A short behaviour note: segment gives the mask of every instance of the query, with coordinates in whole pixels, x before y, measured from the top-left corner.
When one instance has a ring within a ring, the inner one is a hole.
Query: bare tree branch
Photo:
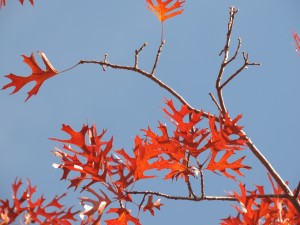
[[[131,191],[126,193],[133,195],[149,195],[149,194],[166,198],[167,199],[178,200],[197,201],[238,201],[235,197],[231,196],[194,196],[196,197],[183,196],[169,195],[164,193],[152,191]],[[280,195],[272,194],[266,194],[262,195],[249,195],[245,197],[250,199],[253,198],[279,198],[284,199],[288,198],[288,195],[284,194]]]
[[[245,69],[247,69],[249,65],[250,66],[259,66],[262,64],[258,63],[250,63],[248,59],[248,54],[247,54],[243,52],[243,54],[244,64],[233,74],[220,86],[220,89],[222,89],[233,79]]]
[[[220,56],[223,52],[224,56],[216,82],[216,88],[220,107],[223,114],[227,112],[224,101],[222,93],[223,88],[234,78],[243,70],[249,66],[257,66],[261,64],[257,63],[250,63],[248,59],[249,55],[243,52],[244,64],[233,74],[221,85],[221,81],[226,67],[229,63],[235,59],[239,51],[241,42],[239,38],[239,43],[237,48],[233,57],[229,61],[228,59],[230,44],[231,35],[234,21],[235,14],[239,11],[232,7],[230,9],[230,16],[228,24],[228,29],[226,39],[226,43],[223,50],[221,51]],[[292,192],[288,186],[264,156],[257,148],[253,143],[250,138],[246,135],[244,131],[242,132],[247,140],[247,145],[252,152],[265,167],[268,171],[273,177],[286,194],[286,198],[288,198],[297,210],[300,213],[300,203],[294,196]]]
[[[140,195],[151,194],[157,196],[163,197],[167,199],[178,200],[198,201],[208,200],[211,201],[215,200],[220,201],[236,201],[236,198],[229,196],[206,196],[203,198],[195,196],[196,197],[180,196],[175,196],[162,193],[158,192],[150,191],[131,191],[126,193],[133,195]]]
[[[228,29],[226,37],[226,41],[225,45],[223,49],[220,53],[219,55],[224,54],[223,60],[221,64],[219,72],[217,78],[216,83],[216,87],[219,103],[221,110],[222,114],[224,114],[227,112],[225,104],[222,93],[222,88],[220,88],[221,84],[221,80],[223,76],[226,66],[228,63],[229,52],[231,37],[232,29],[233,27],[235,14],[239,11],[233,7],[230,7],[230,16],[228,24]],[[236,51],[236,55],[238,53],[239,47],[238,47]],[[231,62],[235,57],[234,55],[232,59],[231,57]]]

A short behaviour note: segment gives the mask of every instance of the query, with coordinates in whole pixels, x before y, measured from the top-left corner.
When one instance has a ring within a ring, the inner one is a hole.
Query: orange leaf
[[[179,141],[174,138],[169,137],[166,126],[160,124],[158,128],[160,129],[162,134],[161,136],[156,134],[149,128],[145,131],[145,136],[149,139],[144,146],[156,156],[154,157],[159,159],[151,164],[152,169],[162,170],[166,169],[171,171],[163,179],[174,179],[174,178],[178,179],[179,176],[186,179],[189,175],[193,175],[193,172],[191,172],[191,167],[187,165],[187,161],[185,152],[184,147],[180,145]]]
[[[154,212],[153,208],[158,208],[156,209],[160,210],[160,206],[164,205],[160,203],[160,199],[159,199],[155,202],[153,202],[153,195],[150,195],[148,198],[148,203],[144,206],[143,211],[149,210],[152,215],[154,216]]]
[[[236,122],[243,116],[239,115],[235,118],[236,119],[231,120],[228,114],[227,112],[224,117],[222,116],[219,117],[219,129],[218,131],[215,121],[215,117],[210,115],[209,119],[209,123],[211,131],[211,140],[212,144],[211,147],[211,151],[216,152],[223,150],[232,151],[238,150],[242,150],[247,141],[244,134],[242,133],[242,129],[243,127],[237,125]]]
[[[108,224],[106,225],[126,225],[130,222],[136,225],[141,225],[138,218],[136,218],[130,215],[130,211],[124,208],[112,208],[106,213],[116,213],[120,216],[117,218],[104,221]]]
[[[160,21],[162,22],[177,15],[182,14],[184,10],[182,9],[180,9],[185,1],[175,0],[175,2],[174,4],[174,0],[164,0],[166,1],[160,0],[156,0],[157,4],[155,5],[152,0],[146,0],[148,4],[148,9],[157,16]],[[171,1],[173,3],[170,5]]]
[[[32,53],[30,57],[23,55],[24,61],[31,69],[32,70],[32,74],[28,77],[18,76],[12,73],[8,75],[5,76],[10,79],[11,79],[11,83],[7,84],[1,88],[4,89],[11,87],[15,87],[14,91],[10,94],[13,94],[17,92],[24,86],[29,83],[33,81],[37,82],[36,83],[32,90],[28,92],[28,96],[25,101],[27,101],[32,95],[36,95],[44,81],[58,74],[59,73],[51,64],[44,53],[38,51],[38,53],[41,57],[47,69],[43,70],[42,70],[35,60],[34,56]]]
[[[219,171],[225,175],[225,176],[235,180],[235,176],[231,175],[226,172],[227,169],[231,169],[232,170],[236,173],[241,176],[243,176],[243,175],[240,171],[241,168],[250,169],[252,168],[248,166],[242,164],[242,162],[245,157],[245,156],[240,158],[237,160],[231,163],[228,162],[229,157],[233,155],[235,153],[232,151],[226,151],[225,153],[218,162],[215,161],[216,155],[218,154],[217,152],[213,152],[212,157],[206,169],[213,171]]]
[[[152,164],[149,164],[149,160],[155,157],[159,153],[157,153],[151,149],[144,147],[142,139],[138,136],[136,136],[135,140],[134,157],[130,157],[123,149],[115,151],[126,160],[126,164],[127,168],[134,176],[135,181],[140,180],[138,179],[153,178],[156,176],[143,175],[145,171],[153,169],[153,168]]]
[[[202,146],[202,142],[206,139],[209,134],[206,128],[201,129],[197,127],[203,119],[202,112],[196,112],[190,109],[189,109],[187,105],[183,105],[180,110],[176,109],[172,101],[166,99],[165,104],[169,107],[170,111],[165,108],[163,110],[170,118],[171,122],[176,126],[176,130],[174,132],[174,136],[172,139],[174,143],[175,139],[183,147],[195,157],[196,157],[210,146],[210,142]]]

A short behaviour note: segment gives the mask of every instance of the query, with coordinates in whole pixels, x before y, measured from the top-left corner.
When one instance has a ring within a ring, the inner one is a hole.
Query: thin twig
[[[191,197],[195,198],[196,196],[194,192],[193,191],[190,181],[189,177],[188,175],[187,182],[186,181],[189,193],[189,197]]]
[[[140,214],[140,210],[142,206],[143,202],[144,204],[145,198],[147,195],[148,194],[144,194],[143,198],[140,204],[139,205],[138,216]]]
[[[196,197],[196,196],[193,191],[190,181],[190,178],[188,174],[186,182],[188,188],[189,196],[192,197]],[[188,152],[187,155],[186,165],[185,165],[187,169],[189,166],[190,152]]]
[[[147,46],[147,42],[146,42],[137,50],[135,50],[135,60],[134,67],[137,68],[138,68],[138,56],[141,51]]]
[[[161,42],[163,42],[164,38],[164,21],[162,21],[161,24],[162,25],[161,28]]]
[[[202,169],[198,170],[200,171],[200,175],[201,189],[201,198],[204,198],[205,197],[205,193],[204,180],[204,174]]]
[[[196,197],[192,188],[192,186],[190,182],[190,177],[188,174],[187,179],[187,181],[186,181],[189,193],[189,196],[192,197]],[[189,168],[189,164],[191,153],[189,150],[186,154],[187,155],[186,158],[187,156],[186,164],[186,168]],[[189,122],[191,122],[193,118],[192,117],[193,114],[191,113],[189,113]],[[190,131],[193,135],[195,133],[195,129],[193,126]]]
[[[228,64],[234,60],[235,60],[235,59],[239,52],[241,45],[241,39],[239,36],[238,41],[238,45],[236,50],[234,54],[226,63],[227,64]]]
[[[219,55],[224,54],[223,60],[217,77],[216,83],[216,87],[219,103],[221,110],[222,114],[225,114],[227,111],[225,105],[225,104],[222,93],[222,89],[220,88],[221,84],[221,80],[225,70],[228,60],[230,44],[232,29],[233,27],[235,14],[239,11],[234,8],[235,7],[230,7],[230,16],[228,24],[228,29],[226,37],[226,41],[225,45],[223,49],[220,53]]]
[[[250,63],[248,59],[248,54],[247,54],[243,52],[244,64],[233,74],[220,86],[220,89],[222,89],[233,79],[245,69],[249,68],[247,67],[250,66],[259,66],[262,64],[258,63]]]
[[[221,112],[222,110],[220,106],[216,100],[212,93],[209,93],[209,94],[212,99],[212,100],[216,105],[219,111]]]
[[[59,74],[66,72],[73,69],[82,63],[79,62],[78,63],[71,67],[66,69],[59,72]]]
[[[165,40],[162,39],[162,40],[157,52],[156,57],[152,70],[151,75],[154,76],[155,72],[159,59],[164,43],[165,45]]]

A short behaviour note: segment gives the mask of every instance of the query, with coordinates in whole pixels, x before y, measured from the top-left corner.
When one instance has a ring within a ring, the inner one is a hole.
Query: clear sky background
[[[161,56],[156,75],[182,95],[192,106],[213,113],[217,113],[216,107],[209,97],[208,92],[215,92],[214,87],[217,74],[222,58],[217,56],[224,45],[230,6],[234,5],[240,10],[236,17],[232,40],[232,51],[235,47],[239,36],[242,40],[241,50],[249,53],[250,61],[263,63],[261,67],[251,67],[245,71],[225,88],[224,95],[228,110],[233,116],[242,113],[244,117],[240,122],[246,132],[282,177],[290,182],[290,186],[293,190],[300,179],[299,104],[300,58],[295,51],[295,45],[292,35],[292,31],[300,32],[300,0],[258,0],[244,1],[198,0],[191,1],[187,0],[184,6],[184,13],[165,22],[165,35],[166,43]],[[42,86],[38,94],[24,103],[32,84],[25,87],[19,93],[9,96],[10,90],[1,91],[0,102],[1,107],[0,126],[0,198],[10,198],[12,194],[11,185],[16,177],[31,179],[32,183],[37,185],[39,195],[43,193],[49,198],[64,192],[69,183],[59,181],[63,171],[55,169],[51,166],[53,162],[59,163],[59,159],[50,154],[54,147],[62,147],[59,143],[48,140],[49,137],[63,138],[67,137],[60,129],[63,122],[79,130],[84,122],[97,123],[98,130],[107,129],[107,139],[114,135],[114,148],[119,149],[123,147],[130,152],[133,146],[133,141],[136,134],[143,135],[140,129],[149,126],[155,129],[158,120],[164,123],[168,121],[162,111],[164,97],[173,98],[167,92],[149,80],[131,72],[110,70],[104,73],[101,67],[94,65],[82,65],[73,70],[50,79]],[[60,71],[72,66],[82,59],[102,60],[106,52],[110,63],[132,65],[134,61],[134,51],[147,41],[148,45],[140,55],[140,67],[149,71],[152,67],[157,48],[160,44],[161,26],[156,17],[148,11],[144,0],[98,0],[82,1],[66,0],[36,1],[33,8],[27,0],[23,6],[16,0],[9,0],[6,7],[0,10],[0,87],[10,82],[3,76],[11,73],[27,76],[31,71],[23,61],[22,54],[29,55],[38,50],[44,52],[55,68]],[[233,212],[230,202],[193,202],[169,201],[162,199],[164,205],[154,218],[147,212],[140,217],[143,225],[158,224],[218,224],[220,218],[224,218]],[[245,164],[254,167],[252,171],[243,171],[247,178],[238,178],[246,183],[249,189],[254,188],[253,184],[266,185],[266,191],[271,192],[266,171],[247,149]],[[231,180],[206,172],[206,195],[224,195],[231,190],[237,190],[237,185]],[[152,190],[181,195],[186,194],[185,186],[180,182],[162,182],[153,180],[140,185],[140,190]],[[82,196],[69,190],[70,196],[63,201],[68,205],[79,207],[77,196]],[[240,59],[227,70],[228,76],[243,63]]]

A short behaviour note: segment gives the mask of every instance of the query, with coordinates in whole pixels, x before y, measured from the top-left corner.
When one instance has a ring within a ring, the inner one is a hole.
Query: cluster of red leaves
[[[242,128],[235,123],[242,117],[240,115],[232,121],[227,114],[218,118],[219,122],[219,129],[216,125],[216,117],[212,116],[209,117],[209,128],[201,128],[201,123],[203,119],[202,112],[196,112],[190,109],[185,105],[178,111],[174,106],[172,101],[166,101],[167,106],[172,110],[168,111],[165,107],[164,111],[170,118],[176,128],[171,137],[168,136],[166,126],[159,125],[164,137],[163,144],[168,144],[163,153],[169,155],[169,160],[161,159],[162,163],[165,168],[168,168],[168,164],[174,166],[176,163],[177,169],[172,169],[172,172],[164,178],[178,178],[179,175],[186,180],[188,175],[193,175],[195,170],[196,169],[205,169],[214,172],[220,172],[224,175],[235,180],[235,176],[228,174],[225,170],[231,170],[239,175],[243,175],[239,170],[243,168],[249,169],[251,168],[242,164],[244,157],[241,158],[233,162],[227,162],[236,151],[242,150],[246,142],[244,135],[241,131]],[[155,141],[155,135],[151,134],[148,129],[147,137],[151,139],[151,146],[156,145],[162,140],[162,136],[158,141],[158,134]],[[197,158],[199,155],[208,150],[210,151],[210,156],[202,163]],[[191,157],[195,159],[198,167],[190,166]],[[222,155],[218,162],[214,161],[219,154]],[[208,166],[204,166],[205,162],[208,162]]]
[[[296,50],[297,52],[300,51],[300,39],[299,35],[295,32],[292,33],[292,34],[296,44]]]
[[[158,3],[154,5],[153,0],[147,0],[145,1],[149,4],[147,6],[150,11],[155,14],[160,21],[163,22],[168,19],[183,13],[183,9],[181,9],[182,6],[185,1],[175,0],[175,2],[172,0],[164,0],[166,1],[160,0],[154,0]]]
[[[6,5],[6,0],[0,0],[0,10],[1,8],[1,7]],[[34,5],[34,0],[29,0],[32,5]],[[23,5],[24,1],[25,0],[19,0],[22,5]]]
[[[175,126],[175,130],[170,134],[166,125],[159,123],[160,134],[156,134],[151,128],[144,130],[145,139],[136,135],[132,157],[124,149],[112,150],[113,138],[103,142],[104,130],[98,136],[95,124],[90,127],[85,125],[77,132],[67,125],[63,125],[62,130],[70,135],[70,139],[65,140],[54,138],[50,139],[65,143],[62,150],[58,149],[53,153],[61,159],[62,164],[52,164],[56,168],[63,169],[62,179],[70,179],[70,187],[77,189],[80,185],[83,190],[96,198],[81,197],[81,203],[85,209],[81,214],[83,224],[100,224],[100,220],[105,209],[108,208],[106,213],[117,213],[117,218],[106,220],[107,225],[115,225],[131,223],[137,225],[141,224],[138,218],[131,215],[131,213],[122,202],[133,202],[132,197],[129,193],[135,182],[144,179],[154,178],[156,175],[144,175],[151,170],[169,170],[164,179],[176,179],[180,178],[187,182],[190,176],[194,176],[201,170],[208,170],[215,173],[219,172],[230,179],[236,179],[236,174],[242,176],[241,169],[250,169],[250,167],[242,164],[244,156],[234,161],[233,157],[236,151],[241,151],[247,142],[241,127],[236,124],[241,117],[241,114],[232,120],[228,114],[217,116],[208,116],[208,128],[202,128],[203,113],[194,111],[183,105],[180,110],[176,109],[172,101],[166,100],[167,108],[163,109]],[[49,204],[42,206],[45,200],[43,196],[34,201],[32,197],[36,190],[28,181],[28,187],[20,198],[17,193],[23,182],[15,180],[13,187],[13,203],[11,207],[9,200],[0,200],[0,222],[7,224],[14,222],[18,216],[23,215],[25,224],[37,222],[41,224],[70,224],[71,220],[75,221],[74,215],[79,212],[71,212],[72,207],[65,211],[59,201],[65,194],[55,197]],[[247,195],[245,185],[240,184],[241,194],[234,193],[234,197],[240,202],[241,209],[235,206],[239,216],[223,219],[222,225],[233,224],[247,224],[252,225],[260,223],[269,224],[300,224],[300,217],[290,202],[284,198],[258,198],[258,195],[265,195],[264,186],[257,186],[256,190]],[[33,53],[30,57],[23,55],[24,61],[32,70],[32,74],[27,77],[10,74],[5,76],[12,81],[1,89],[14,87],[12,94],[17,92],[30,82],[34,81],[35,85],[28,93],[27,101],[31,96],[36,95],[44,81],[58,74],[58,72],[51,64],[44,54],[38,51],[46,67],[44,71],[36,62]],[[148,9],[155,14],[161,22],[183,13],[182,6],[185,0],[154,0],[146,0]],[[143,206],[139,205],[139,210],[142,206],[144,211],[148,211],[154,216],[154,208],[160,210],[160,198],[153,203],[153,195],[149,195],[147,204]],[[292,32],[297,46],[297,51],[300,50],[300,39],[297,33]],[[280,187],[276,187],[269,176],[275,194],[284,194]],[[91,186],[96,183],[105,187],[97,192]],[[6,0],[0,0],[0,8],[6,5]],[[208,155],[203,161],[202,153],[209,151]],[[118,208],[110,206],[114,202],[120,203]],[[80,174],[72,178],[69,172]],[[29,0],[33,6],[35,1]],[[23,4],[24,0],[19,0]]]
[[[235,179],[235,175],[230,175],[225,171],[230,170],[242,176],[240,169],[249,167],[242,164],[243,157],[233,162],[229,162],[235,151],[240,151],[246,141],[241,131],[241,127],[235,124],[241,117],[231,120],[228,115],[219,117],[219,128],[216,128],[215,117],[210,116],[209,121],[210,128],[200,128],[203,118],[203,112],[196,112],[183,105],[178,111],[171,100],[166,100],[167,109],[163,109],[176,127],[170,136],[166,125],[159,124],[160,135],[149,128],[144,131],[145,139],[136,135],[132,157],[123,149],[113,150],[113,138],[107,141],[103,140],[105,130],[98,134],[95,123],[90,127],[84,124],[80,131],[76,131],[67,125],[62,125],[62,130],[70,135],[69,139],[50,138],[53,140],[65,143],[62,150],[56,149],[54,154],[60,158],[62,163],[52,165],[63,170],[62,179],[70,179],[70,187],[77,189],[81,185],[82,191],[86,191],[95,196],[96,200],[84,197],[80,200],[85,209],[81,217],[88,216],[82,224],[99,222],[105,209],[109,207],[114,202],[132,202],[132,196],[128,193],[132,188],[134,183],[142,179],[154,178],[154,175],[145,175],[145,171],[152,172],[156,170],[169,170],[163,179],[176,179],[181,178],[187,181],[189,176],[195,176],[195,170],[206,169],[215,172],[220,172],[226,176]],[[139,224],[138,218],[133,217],[125,207],[107,209],[107,213],[115,212],[120,216],[112,220],[106,220],[107,224],[121,224],[130,221],[135,224]],[[153,202],[152,194],[148,199],[148,203],[143,207],[143,211],[148,210],[154,216],[154,208],[160,209],[160,200]],[[210,151],[209,157],[201,164],[197,156],[206,151]],[[103,187],[98,194],[91,186],[96,183]],[[224,154],[217,163],[215,159],[218,154]],[[79,174],[73,177],[70,172]],[[194,158],[194,164],[190,163]],[[205,168],[204,163],[208,162]]]
[[[234,206],[238,213],[239,214],[235,217],[230,216],[222,221],[221,225],[255,225],[260,224],[267,225],[271,224],[278,225],[293,225],[300,224],[300,215],[291,203],[287,198],[271,197],[269,198],[265,197],[259,198],[259,196],[265,195],[264,186],[256,185],[257,189],[253,191],[247,191],[244,185],[240,183],[239,185],[241,192],[240,194],[234,192],[233,196],[238,200],[240,207]],[[277,195],[285,195],[284,191],[277,185],[276,187],[270,175],[268,174],[270,182],[271,182],[274,194]],[[300,200],[300,196],[298,196],[299,202]]]
[[[62,179],[70,178],[70,187],[78,188],[85,180],[88,183],[82,186],[82,190],[88,192],[96,197],[96,200],[86,197],[81,197],[81,203],[86,210],[80,215],[84,220],[84,216],[88,217],[81,224],[98,224],[105,209],[110,206],[112,202],[121,201],[131,202],[132,198],[127,192],[128,187],[136,181],[148,177],[143,175],[143,171],[150,169],[143,165],[143,161],[142,150],[138,146],[135,150],[136,156],[132,158],[126,154],[124,150],[112,150],[113,138],[108,141],[103,141],[104,131],[98,136],[95,123],[91,127],[84,125],[79,132],[75,131],[69,126],[63,125],[62,130],[69,134],[72,138],[65,140],[50,138],[60,142],[66,143],[63,147],[64,151],[57,149],[53,154],[61,158],[62,164],[54,164],[54,168],[61,168],[63,171]],[[126,224],[130,221],[136,225],[140,224],[138,218],[133,217],[125,207],[111,208],[106,213],[117,213],[120,217],[106,221],[107,224]],[[152,213],[154,207],[159,209],[160,204],[154,203],[151,205],[150,199],[145,208]],[[104,186],[99,193],[94,190],[91,185],[97,183]],[[70,173],[71,171],[79,173],[79,176],[71,177]],[[121,158],[116,155],[118,153],[125,158],[125,164]],[[76,146],[76,149],[71,147],[71,145]]]
[[[37,223],[47,225],[72,225],[71,221],[77,221],[74,217],[79,212],[72,212],[72,208],[64,209],[64,205],[58,202],[66,195],[55,196],[51,202],[47,204],[44,204],[45,198],[42,196],[34,201],[35,196],[33,195],[36,191],[36,187],[31,185],[30,181],[28,179],[28,186],[21,196],[18,193],[20,188],[22,184],[22,180],[18,180],[16,179],[12,186],[13,194],[12,205],[9,200],[0,200],[0,224],[11,224],[16,221],[17,217],[23,216],[24,224]]]
[[[24,61],[31,69],[32,70],[32,74],[28,77],[18,76],[14,74],[10,74],[5,76],[6,77],[10,79],[11,79],[11,83],[8,84],[2,87],[2,89],[6,89],[11,87],[15,87],[15,88],[11,94],[13,94],[17,92],[24,86],[29,83],[33,81],[35,82],[35,86],[33,87],[31,91],[28,92],[28,96],[25,101],[27,101],[32,95],[36,95],[44,81],[58,74],[58,72],[51,64],[44,53],[38,51],[38,53],[41,57],[46,67],[46,69],[44,70],[40,68],[35,59],[33,54],[32,53],[30,57],[23,55]]]

